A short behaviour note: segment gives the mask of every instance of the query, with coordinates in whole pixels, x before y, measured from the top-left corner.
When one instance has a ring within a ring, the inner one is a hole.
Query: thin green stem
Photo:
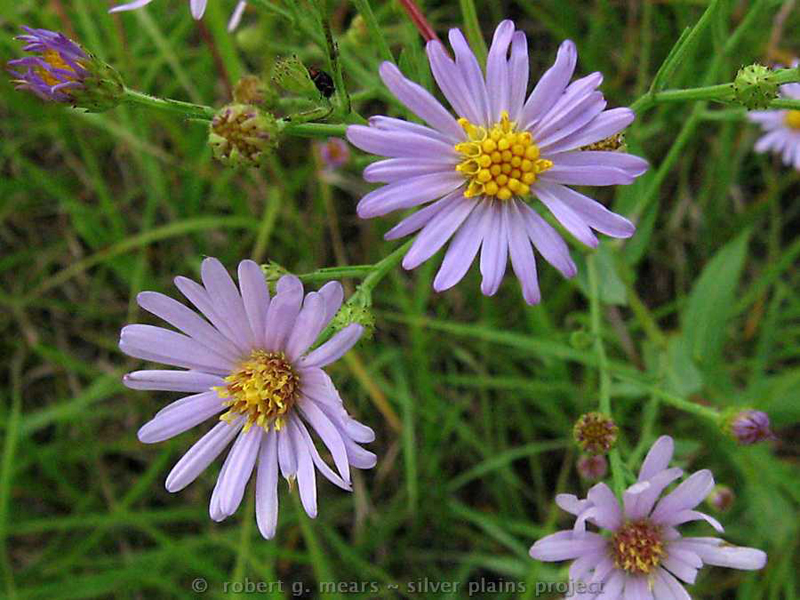
[[[186,118],[197,119],[208,121],[212,120],[217,111],[213,108],[208,106],[195,104],[167,98],[162,98],[143,93],[126,87],[122,101],[158,110],[183,114]]]
[[[622,381],[628,382],[638,386],[652,395],[658,398],[663,402],[678,409],[710,420],[719,423],[721,415],[716,409],[695,403],[645,383],[638,379],[621,374],[616,374],[616,377]]]
[[[481,29],[477,14],[476,8],[473,0],[460,0],[460,5],[467,39],[479,62],[483,66],[485,66],[488,53],[486,44]]]
[[[352,0],[364,20],[371,36],[377,44],[380,56],[384,60],[394,62],[394,58],[383,34],[383,30],[380,26],[374,14],[370,5],[369,0]]]
[[[599,374],[599,411],[613,419],[610,398],[610,388],[611,380],[609,372],[608,363],[602,338],[601,309],[600,303],[598,277],[595,254],[590,254],[587,258],[587,268],[590,296],[590,315],[591,329],[594,339],[594,349],[597,359]],[[621,498],[624,488],[624,482],[621,459],[618,451],[615,447],[609,453],[611,469],[614,487],[617,496]]]
[[[308,123],[302,124],[287,124],[283,129],[283,134],[301,137],[317,138],[338,137],[344,137],[347,129],[347,124]]]

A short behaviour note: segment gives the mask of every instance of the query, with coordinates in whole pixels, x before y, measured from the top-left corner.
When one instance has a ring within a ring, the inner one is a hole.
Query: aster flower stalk
[[[359,340],[364,328],[352,323],[323,343],[314,345],[342,305],[343,289],[337,282],[328,283],[318,291],[305,294],[300,280],[290,274],[279,279],[275,295],[271,295],[260,267],[250,260],[240,262],[238,289],[220,262],[210,257],[201,266],[202,285],[184,277],[174,279],[177,287],[204,317],[177,301],[156,292],[144,292],[136,298],[140,306],[181,331],[145,325],[128,325],[120,333],[120,349],[130,356],[179,368],[175,370],[138,370],[125,376],[123,382],[131,389],[185,392],[191,394],[168,405],[138,431],[140,441],[153,444],[173,437],[215,416],[219,421],[179,460],[166,479],[166,489],[177,493],[196,479],[232,441],[233,445],[223,465],[210,501],[210,517],[218,522],[233,514],[241,503],[248,480],[255,472],[256,518],[263,537],[274,537],[277,525],[278,505],[277,485],[279,471],[290,484],[296,480],[303,507],[312,518],[317,514],[316,470],[340,488],[351,491],[350,468],[368,469],[375,465],[375,456],[360,446],[375,439],[372,430],[351,418],[325,368],[346,353]],[[321,458],[312,434],[316,434],[331,454],[335,471]]]
[[[677,527],[686,522],[703,520],[719,532],[723,531],[722,525],[712,517],[695,510],[714,487],[713,475],[707,470],[698,471],[687,478],[672,491],[661,497],[666,488],[684,474],[680,468],[669,468],[675,442],[668,436],[662,436],[653,445],[642,464],[637,482],[625,490],[622,503],[604,483],[597,484],[589,490],[586,500],[570,494],[558,494],[555,504],[576,517],[574,528],[543,537],[531,547],[530,554],[535,560],[550,561],[574,560],[569,571],[570,579],[576,582],[601,585],[583,597],[595,600],[651,600],[689,599],[683,584],[694,584],[699,569],[706,565],[712,565],[747,570],[762,569],[766,563],[766,554],[759,549],[735,546],[715,537],[683,537]],[[587,525],[595,526],[601,533],[588,530]]]

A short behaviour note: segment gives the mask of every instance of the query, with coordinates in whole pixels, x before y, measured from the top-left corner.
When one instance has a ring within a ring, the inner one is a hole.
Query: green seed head
[[[774,71],[760,64],[753,64],[740,69],[733,84],[735,99],[749,110],[759,110],[768,108],[771,101],[778,96],[778,85],[774,79]]]
[[[215,116],[210,125],[209,140],[215,158],[230,166],[262,166],[267,157],[277,148],[279,141],[279,127],[273,115],[253,105],[235,103],[223,107]]]

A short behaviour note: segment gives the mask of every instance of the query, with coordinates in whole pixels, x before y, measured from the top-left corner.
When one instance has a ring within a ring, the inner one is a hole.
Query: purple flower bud
[[[581,455],[577,462],[577,470],[580,477],[589,481],[596,481],[602,479],[606,475],[608,468],[608,463],[604,455]]]
[[[735,494],[729,487],[722,485],[716,485],[711,492],[706,498],[706,503],[714,509],[720,512],[725,512],[731,507],[735,499]]]
[[[331,137],[325,143],[316,143],[316,148],[324,169],[330,171],[335,170],[343,166],[349,161],[350,155],[350,150],[347,142],[339,138]]]
[[[727,423],[727,429],[730,435],[742,445],[750,445],[765,440],[772,440],[777,439],[770,429],[770,421],[768,415],[764,412],[750,409],[746,409],[735,414]]]

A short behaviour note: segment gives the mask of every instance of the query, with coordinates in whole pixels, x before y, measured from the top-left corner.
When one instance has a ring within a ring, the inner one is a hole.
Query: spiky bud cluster
[[[288,92],[313,99],[319,99],[320,93],[305,64],[294,56],[280,58],[276,61],[273,68],[272,79],[273,83]]]
[[[749,110],[759,110],[768,108],[770,102],[778,96],[778,85],[774,77],[774,72],[767,67],[759,64],[752,64],[739,69],[733,85],[734,94],[737,101]]]
[[[369,307],[349,304],[344,304],[333,319],[331,325],[334,331],[338,331],[353,323],[361,324],[364,329],[362,339],[371,339],[374,333],[375,327],[375,316]]]
[[[210,124],[209,140],[215,159],[231,166],[261,166],[269,155],[277,148],[279,139],[279,129],[277,121],[273,115],[252,105],[235,103],[223,107],[215,116]]]
[[[574,439],[580,448],[589,455],[606,454],[616,443],[618,428],[611,418],[598,412],[590,412],[581,416],[574,425],[573,432]]]

